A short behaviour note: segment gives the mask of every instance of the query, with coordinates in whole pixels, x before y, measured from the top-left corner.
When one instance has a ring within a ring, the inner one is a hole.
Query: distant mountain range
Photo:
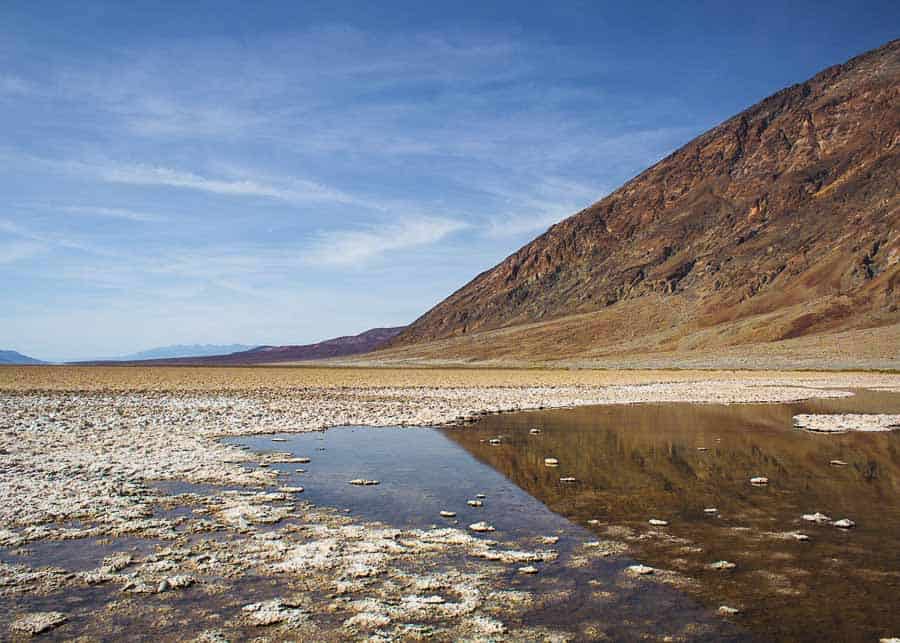
[[[236,351],[226,354],[200,355],[196,354],[180,357],[120,359],[112,360],[99,360],[91,363],[99,364],[114,363],[118,364],[183,365],[245,365],[305,361],[362,354],[381,347],[400,333],[405,327],[371,329],[360,334],[352,336],[344,336],[306,345],[262,346]],[[150,351],[134,355],[145,355]],[[203,348],[201,347],[181,347],[185,348]]]
[[[191,357],[225,355],[249,350],[256,347],[252,345],[234,344],[225,345],[207,344],[201,344],[185,345],[180,344],[154,348],[122,356],[101,359],[95,361],[134,361]]]
[[[18,365],[37,364],[42,364],[46,363],[41,361],[11,350],[0,350],[0,364],[14,364]]]

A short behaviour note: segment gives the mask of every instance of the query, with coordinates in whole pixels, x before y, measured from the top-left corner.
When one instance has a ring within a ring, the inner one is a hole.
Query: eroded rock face
[[[900,268],[900,212],[896,182],[900,169],[897,105],[900,95],[900,39],[773,95],[699,137],[598,202],[557,225],[441,302],[391,341],[394,347],[572,315],[631,305],[627,324],[598,324],[596,332],[566,335],[566,341],[541,344],[542,358],[600,349],[616,350],[618,344],[647,329],[674,324],[677,333],[726,325],[754,315],[774,313],[767,323],[741,329],[740,336],[722,342],[745,343],[796,337],[831,328],[864,328],[866,324],[896,323],[900,319],[895,290]]]

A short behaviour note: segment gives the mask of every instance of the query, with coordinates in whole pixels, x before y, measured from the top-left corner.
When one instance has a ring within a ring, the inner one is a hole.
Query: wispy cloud
[[[137,96],[130,104],[113,106],[111,109],[121,117],[130,131],[142,136],[167,138],[232,137],[241,135],[267,121],[263,114],[221,105],[207,105],[187,104],[171,98],[157,95]]]
[[[245,169],[227,163],[217,162],[210,163],[221,170],[220,175],[216,176],[149,163],[127,163],[105,160],[71,160],[57,159],[20,153],[13,149],[0,146],[0,161],[19,166],[29,164],[56,172],[73,174],[109,183],[142,186],[158,186],[197,191],[228,196],[264,198],[293,204],[332,203],[361,206],[377,210],[387,210],[391,204],[368,199],[310,179],[287,176],[274,176]],[[106,209],[107,216],[113,216],[114,209]],[[101,208],[95,208],[94,213],[101,215]]]
[[[160,222],[165,220],[165,218],[154,214],[134,211],[129,209],[92,206],[65,206],[59,209],[65,212],[78,215],[95,216],[100,217],[121,219],[138,222]]]
[[[469,227],[465,222],[451,219],[423,217],[405,219],[398,222],[356,230],[337,230],[320,232],[304,258],[307,264],[331,266],[350,266],[362,264],[372,259],[393,251],[407,250],[436,243],[449,235]]]
[[[314,201],[332,201],[349,203],[356,202],[352,196],[315,182],[302,179],[295,179],[288,185],[276,185],[262,182],[253,178],[230,179],[214,178],[187,171],[182,171],[162,166],[117,164],[100,166],[79,165],[93,171],[104,181],[136,185],[156,185],[195,190],[224,195],[254,197],[260,197],[295,203]]]
[[[33,243],[44,248],[61,248],[78,251],[102,257],[115,258],[123,258],[125,255],[74,239],[62,235],[37,232],[8,219],[0,219],[0,231],[17,237],[22,241]]]

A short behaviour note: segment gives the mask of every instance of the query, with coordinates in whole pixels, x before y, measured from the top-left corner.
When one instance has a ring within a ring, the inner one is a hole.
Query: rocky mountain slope
[[[896,40],[777,93],[688,143],[602,200],[558,224],[490,270],[483,273],[414,322],[390,344],[404,353],[415,354],[415,346],[437,340],[450,341],[458,358],[519,356],[542,357],[692,350],[787,341],[812,335],[892,326],[900,320],[900,42]],[[484,331],[493,331],[490,341],[477,341]],[[541,339],[528,345],[537,328]]]

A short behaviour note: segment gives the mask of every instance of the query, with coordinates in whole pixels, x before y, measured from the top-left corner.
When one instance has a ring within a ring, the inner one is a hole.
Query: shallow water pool
[[[817,435],[794,429],[791,418],[799,413],[900,412],[900,394],[861,392],[855,397],[775,405],[736,405],[654,404],[608,406],[487,416],[473,424],[452,429],[340,428],[312,434],[250,437],[226,440],[259,452],[282,451],[312,460],[307,464],[278,464],[284,486],[304,486],[303,499],[404,528],[437,525],[466,526],[482,519],[497,529],[489,537],[532,543],[541,536],[559,535],[560,564],[550,563],[540,573],[566,579],[584,574],[566,563],[589,538],[615,539],[629,548],[605,573],[610,577],[635,560],[685,577],[681,590],[712,614],[721,604],[739,608],[734,624],[763,639],[875,640],[900,633],[900,459],[900,432]],[[574,582],[570,619],[603,617],[603,611],[583,594],[595,591],[587,576]],[[655,600],[651,591],[628,596],[636,610],[640,602]],[[379,485],[358,487],[347,483],[354,478],[377,479]],[[820,512],[831,520],[814,524],[801,516]],[[830,523],[844,517],[857,526],[843,530]],[[770,479],[764,487],[749,484],[758,475]],[[534,618],[557,622],[561,615],[539,614]],[[467,506],[482,493],[483,507]],[[548,468],[545,458],[556,458],[560,465]],[[456,512],[453,518],[441,518],[440,511]],[[651,518],[668,524],[651,526]],[[681,607],[693,612],[693,602]]]

